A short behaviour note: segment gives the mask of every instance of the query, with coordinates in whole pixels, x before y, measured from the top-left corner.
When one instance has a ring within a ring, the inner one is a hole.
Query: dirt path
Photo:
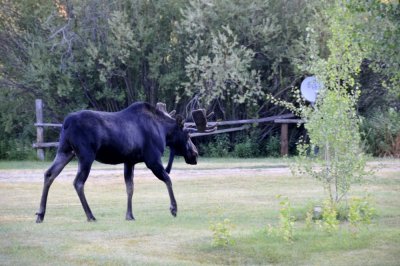
[[[180,166],[173,168],[170,176],[173,179],[181,179],[226,176],[244,175],[249,176],[255,175],[257,176],[264,175],[290,175],[290,169],[281,165],[277,166],[253,167],[245,165],[242,167],[222,168],[213,168],[213,165],[204,168],[200,165],[197,166],[187,167],[180,167]],[[43,176],[45,169],[9,169],[5,170],[0,170],[0,182],[3,183],[26,182],[43,182]],[[105,181],[110,181],[114,180],[118,181],[123,180],[123,165],[109,167],[100,165],[95,165],[92,169],[89,178],[93,179],[97,179]],[[382,162],[376,161],[367,164],[371,167],[377,168],[379,172],[398,172],[400,176],[400,160],[391,160]],[[76,174],[76,166],[67,166],[57,179],[57,182],[72,182]],[[151,172],[143,165],[138,165],[135,170],[135,178],[155,178]]]
[[[244,168],[218,169],[173,169],[170,175],[172,179],[180,179],[197,178],[229,175],[231,176],[244,174],[244,171],[246,175],[264,175],[270,173],[276,173],[289,174],[290,172],[289,168],[280,167],[278,168],[258,168],[254,169]],[[19,182],[43,182],[43,176],[44,170],[0,170],[0,182],[10,183]],[[115,180],[123,179],[123,170],[121,166],[121,169],[112,169],[108,170],[100,169],[101,170],[92,169],[89,178],[108,180],[117,179]],[[57,182],[72,182],[76,174],[76,169],[70,168],[64,170],[57,178]],[[135,178],[155,178],[151,171],[147,169],[141,168],[135,170]]]

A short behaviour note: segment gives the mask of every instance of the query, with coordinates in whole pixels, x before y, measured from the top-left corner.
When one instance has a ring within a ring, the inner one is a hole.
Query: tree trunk
[[[142,65],[142,71],[141,75],[142,83],[146,97],[146,102],[147,100],[150,104],[154,105],[156,104],[158,99],[157,95],[158,87],[157,82],[149,77],[149,65],[147,60],[143,60]]]

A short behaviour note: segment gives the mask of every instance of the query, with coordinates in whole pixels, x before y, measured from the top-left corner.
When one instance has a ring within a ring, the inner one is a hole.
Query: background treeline
[[[214,111],[217,119],[238,119],[268,116],[288,112],[285,108],[271,103],[269,95],[297,104],[293,91],[309,73],[306,66],[313,56],[326,57],[330,54],[326,44],[330,37],[326,10],[333,8],[332,1],[310,0],[184,0],[167,1],[137,0],[0,0],[0,159],[23,159],[34,155],[31,145],[35,138],[34,117],[34,98],[41,98],[45,102],[45,122],[61,122],[66,113],[85,108],[108,111],[117,111],[136,101],[165,102],[169,108],[186,115],[189,107],[200,106]],[[365,55],[357,85],[362,89],[358,110],[363,120],[362,127],[366,151],[374,155],[399,156],[400,150],[400,84],[400,48],[400,9],[398,0],[362,1],[343,1],[341,8],[352,10],[348,22],[354,24],[353,40],[361,46]],[[247,132],[197,139],[203,154],[215,156],[235,155],[240,157],[277,155],[279,150],[278,126],[264,125]],[[304,134],[302,128],[292,127],[290,139],[292,152],[298,136]],[[47,131],[48,137],[56,138],[57,132]]]

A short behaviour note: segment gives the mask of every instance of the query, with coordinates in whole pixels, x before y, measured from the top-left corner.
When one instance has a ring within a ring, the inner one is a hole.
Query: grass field
[[[381,160],[382,168],[375,178],[368,179],[366,184],[353,186],[353,195],[363,195],[366,189],[372,196],[378,215],[370,226],[363,228],[355,236],[345,223],[338,232],[331,235],[320,230],[306,230],[304,220],[296,221],[293,244],[274,236],[268,236],[264,230],[268,224],[277,225],[280,205],[275,195],[280,194],[288,197],[296,213],[302,213],[307,205],[324,199],[324,192],[317,181],[307,178],[292,177],[284,160],[256,159],[249,160],[233,159],[200,159],[198,166],[188,166],[179,160],[172,171],[171,176],[178,205],[178,216],[174,218],[170,215],[168,194],[165,186],[140,164],[135,168],[135,189],[133,205],[136,222],[125,221],[126,197],[122,166],[107,166],[95,164],[85,187],[87,198],[97,222],[88,223],[72,184],[76,169],[76,163],[71,163],[55,181],[50,191],[46,216],[43,224],[35,224],[35,214],[38,208],[42,188],[43,172],[50,163],[34,162],[0,162],[0,265],[222,265],[371,265],[400,265],[400,160]],[[231,231],[235,244],[225,247],[213,247],[210,223],[224,220],[226,217],[236,226]]]

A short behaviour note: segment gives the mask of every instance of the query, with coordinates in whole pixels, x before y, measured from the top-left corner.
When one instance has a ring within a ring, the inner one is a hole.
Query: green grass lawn
[[[288,243],[276,236],[268,236],[265,229],[268,224],[277,225],[280,205],[275,196],[280,194],[288,197],[296,212],[301,213],[309,203],[323,200],[324,192],[319,183],[313,179],[292,177],[284,161],[279,159],[200,159],[198,166],[187,166],[180,160],[174,166],[171,176],[178,205],[178,215],[175,219],[169,212],[169,201],[166,187],[141,165],[136,168],[133,208],[136,221],[132,222],[125,221],[126,195],[121,166],[107,166],[95,164],[85,187],[86,197],[98,222],[88,223],[72,184],[76,163],[69,165],[54,183],[50,191],[46,216],[43,224],[35,224],[35,214],[38,209],[42,186],[42,174],[50,162],[0,162],[0,265],[218,265],[222,264],[243,265],[399,265],[400,259],[400,162],[395,160],[383,160],[381,169],[375,178],[370,178],[365,185],[353,186],[353,195],[362,195],[367,190],[371,195],[378,214],[371,225],[362,229],[355,235],[344,222],[339,231],[331,235],[320,230],[307,230],[303,219],[295,222],[294,243]],[[234,244],[226,247],[213,247],[210,223],[224,220],[226,217],[236,226],[231,231]]]

